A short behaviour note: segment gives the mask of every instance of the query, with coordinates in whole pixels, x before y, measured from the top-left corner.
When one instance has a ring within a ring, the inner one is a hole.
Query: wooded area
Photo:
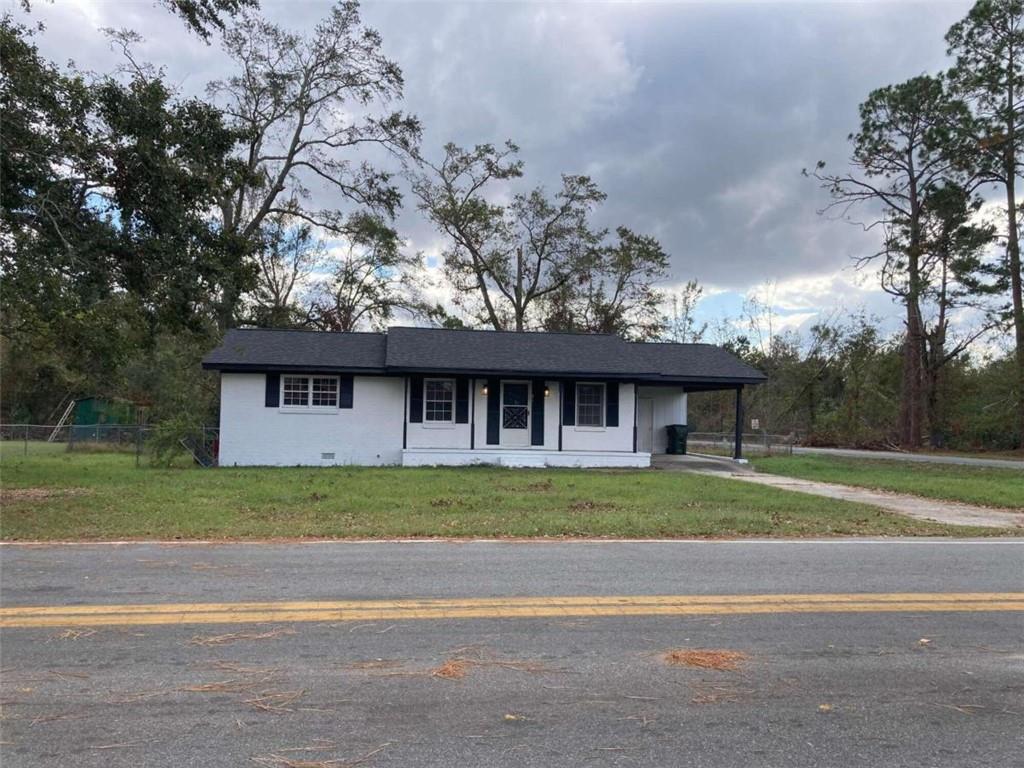
[[[1016,193],[1024,143],[1024,0],[981,0],[947,35],[949,69],[873,90],[860,106],[860,126],[852,126],[850,167],[834,170],[821,163],[805,173],[824,188],[823,214],[878,232],[878,250],[860,255],[858,266],[876,276],[905,320],[902,334],[883,334],[880,319],[859,314],[822,317],[806,333],[778,332],[770,304],[751,298],[742,316],[703,324],[694,315],[703,293],[696,281],[667,288],[671,256],[656,238],[620,223],[610,231],[595,225],[599,208],[615,206],[592,178],[565,170],[555,190],[532,183],[515,143],[424,147],[419,119],[401,110],[405,82],[400,65],[384,55],[381,35],[363,25],[357,2],[339,2],[311,32],[293,33],[262,18],[255,0],[162,0],[170,15],[228,55],[234,69],[197,97],[182,96],[157,64],[139,60],[133,31],[107,31],[124,56],[119,70],[97,75],[47,61],[35,47],[44,30],[5,14],[0,25],[2,170],[2,420],[44,424],[67,395],[119,397],[146,405],[165,446],[217,419],[217,380],[201,372],[198,362],[229,326],[300,327],[338,332],[379,329],[397,321],[512,330],[609,332],[635,339],[720,342],[769,375],[769,383],[748,394],[747,413],[773,434],[793,432],[822,445],[1019,449],[1024,435],[1024,317]],[[439,278],[448,303],[430,302],[424,255],[410,252],[395,222],[402,205],[419,211],[445,241]],[[711,394],[691,399],[691,421],[701,430],[729,429],[733,405]]]

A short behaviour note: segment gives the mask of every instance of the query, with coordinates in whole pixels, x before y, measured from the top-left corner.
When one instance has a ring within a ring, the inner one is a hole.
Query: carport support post
[[[736,406],[735,423],[734,446],[734,460],[742,460],[743,415],[743,401],[742,396],[743,390],[743,386],[741,385],[736,388]]]

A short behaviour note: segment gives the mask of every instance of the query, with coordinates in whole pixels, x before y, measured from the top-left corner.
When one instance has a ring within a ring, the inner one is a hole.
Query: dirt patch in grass
[[[436,498],[429,502],[430,506],[434,508],[449,508],[460,504],[462,501],[456,498]]]
[[[57,498],[63,498],[87,495],[91,493],[90,489],[80,487],[58,488],[36,487],[26,488],[5,488],[0,491],[0,497],[6,502],[37,502]]]
[[[529,492],[530,493],[546,493],[554,490],[554,483],[550,478],[545,480],[532,482],[524,485],[516,485],[500,484],[496,486],[498,490],[507,491],[515,493]]]
[[[608,502],[599,502],[588,500],[581,500],[573,503],[569,505],[569,511],[576,512],[607,511],[616,509],[618,505]]]
[[[737,670],[749,657],[742,652],[713,649],[677,649],[666,652],[664,656],[666,663],[675,666],[684,666],[694,668],[728,671]]]

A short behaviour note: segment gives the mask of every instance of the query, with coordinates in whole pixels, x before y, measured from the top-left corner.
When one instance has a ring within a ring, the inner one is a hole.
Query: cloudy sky
[[[872,247],[855,227],[818,217],[824,194],[800,172],[820,159],[839,167],[848,155],[846,137],[856,126],[856,106],[871,89],[945,67],[943,33],[969,9],[971,2],[658,3],[420,2],[380,0],[363,3],[363,19],[382,33],[386,52],[400,63],[406,78],[405,107],[424,121],[424,152],[436,156],[446,140],[468,145],[511,138],[521,146],[529,182],[551,184],[562,172],[591,174],[608,194],[600,222],[656,235],[672,257],[671,284],[697,278],[707,290],[699,311],[706,320],[737,313],[746,294],[773,286],[768,295],[784,323],[797,328],[838,307],[889,316],[889,329],[898,327],[898,310],[867,276],[854,273],[850,258]],[[184,93],[201,93],[206,83],[231,71],[216,43],[206,46],[152,0],[33,0],[32,17],[47,23],[39,48],[56,62],[72,59],[82,68],[108,72],[119,61],[98,29],[128,26],[143,35],[142,58],[161,66]],[[295,30],[308,29],[327,13],[328,3],[262,0],[264,15]],[[412,247],[432,255],[441,245],[410,204],[399,223]]]

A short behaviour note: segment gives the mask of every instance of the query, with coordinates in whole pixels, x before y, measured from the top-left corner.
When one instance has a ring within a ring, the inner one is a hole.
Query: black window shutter
[[[571,426],[575,425],[576,408],[576,384],[575,380],[566,380],[561,383],[563,390],[562,424],[566,426]]]
[[[339,385],[338,408],[350,409],[353,408],[353,403],[354,381],[352,376],[339,376]]]
[[[535,446],[544,446],[544,418],[545,396],[545,381],[541,380],[533,380],[531,423],[531,444]]]
[[[458,377],[455,383],[456,390],[455,395],[455,422],[460,424],[469,423],[469,380],[465,377]]]
[[[487,380],[488,393],[487,398],[487,416],[486,441],[488,445],[498,445],[500,442],[500,420],[501,416],[500,412],[501,388],[500,380],[492,378]]]
[[[423,419],[423,377],[417,376],[412,376],[410,380],[409,411],[409,423],[421,423]]]
[[[276,373],[266,373],[265,407],[279,407],[280,385],[280,375]]]
[[[606,385],[606,416],[605,421],[606,427],[619,427],[619,384],[616,382],[608,382]]]

